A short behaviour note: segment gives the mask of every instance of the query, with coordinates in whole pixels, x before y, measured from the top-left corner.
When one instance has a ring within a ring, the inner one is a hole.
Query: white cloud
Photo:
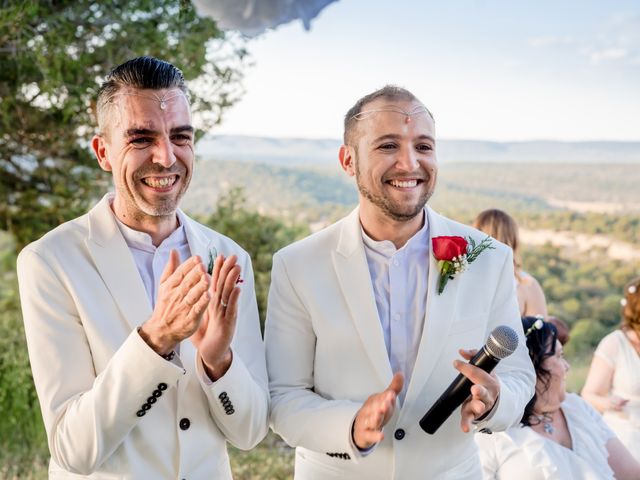
[[[543,36],[531,38],[528,41],[529,46],[536,48],[543,48],[556,46],[571,45],[576,43],[576,39],[574,37],[567,35],[562,36],[550,35],[546,35],[548,36]]]
[[[606,48],[601,50],[591,51],[589,55],[592,64],[599,64],[606,61],[612,61],[624,59],[628,56],[628,52],[625,49],[613,47],[614,48]]]

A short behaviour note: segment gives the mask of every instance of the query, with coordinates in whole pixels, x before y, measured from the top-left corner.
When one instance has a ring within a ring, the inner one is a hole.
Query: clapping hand
[[[394,413],[397,397],[402,390],[404,382],[403,374],[397,372],[393,377],[389,386],[383,391],[367,398],[363,405],[357,413],[354,421],[353,434],[353,439],[355,444],[359,449],[364,450],[383,440],[384,435],[382,430]]]
[[[190,339],[198,350],[209,378],[214,381],[224,375],[231,364],[232,356],[230,346],[235,329],[238,309],[238,301],[241,289],[237,285],[240,281],[241,268],[237,263],[237,257],[233,255],[227,258],[220,254],[214,261],[208,294],[210,299],[204,313],[201,323]]]
[[[139,332],[142,338],[158,353],[162,355],[170,353],[180,341],[191,336],[198,328],[210,302],[211,295],[209,289],[210,278],[207,274],[201,259],[197,256],[192,256],[181,264],[177,250],[171,250],[169,261],[160,279],[156,305],[150,319],[142,325]]]

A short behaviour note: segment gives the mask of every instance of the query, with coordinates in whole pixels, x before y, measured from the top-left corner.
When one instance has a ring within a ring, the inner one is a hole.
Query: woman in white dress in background
[[[625,286],[622,302],[622,320],[619,328],[603,338],[596,349],[582,394],[583,398],[603,414],[604,420],[639,462],[640,460],[640,276]]]
[[[536,393],[525,409],[521,425],[503,432],[490,434],[476,434],[485,479],[517,480],[577,480],[640,479],[640,465],[631,455],[594,409],[577,395],[566,393],[565,380],[569,366],[563,355],[562,345],[558,340],[555,326],[534,317],[524,317],[523,326],[527,336],[527,347],[537,375]]]

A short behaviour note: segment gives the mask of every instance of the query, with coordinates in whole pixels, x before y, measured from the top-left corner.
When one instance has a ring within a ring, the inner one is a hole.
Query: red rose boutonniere
[[[459,236],[440,236],[432,238],[433,253],[438,263],[440,274],[438,286],[438,294],[442,293],[448,281],[453,280],[455,275],[463,272],[468,268],[468,264],[472,263],[485,249],[494,249],[489,235],[478,244],[469,236],[468,240]]]

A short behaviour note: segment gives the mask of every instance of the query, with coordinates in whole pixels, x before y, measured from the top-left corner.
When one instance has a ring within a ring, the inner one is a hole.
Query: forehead
[[[163,89],[159,90],[143,89],[133,89],[129,88],[118,92],[113,100],[113,107],[118,118],[117,125],[127,128],[132,126],[150,128],[158,128],[164,124],[171,126],[191,124],[191,115],[188,101],[181,89]]]
[[[424,107],[422,103],[416,100],[394,100],[379,98],[363,106],[361,114],[365,114],[363,119],[357,121],[357,126],[361,139],[377,138],[383,135],[393,135],[411,137],[427,136],[435,139],[435,126],[433,120]],[[373,112],[368,114],[365,112]]]

